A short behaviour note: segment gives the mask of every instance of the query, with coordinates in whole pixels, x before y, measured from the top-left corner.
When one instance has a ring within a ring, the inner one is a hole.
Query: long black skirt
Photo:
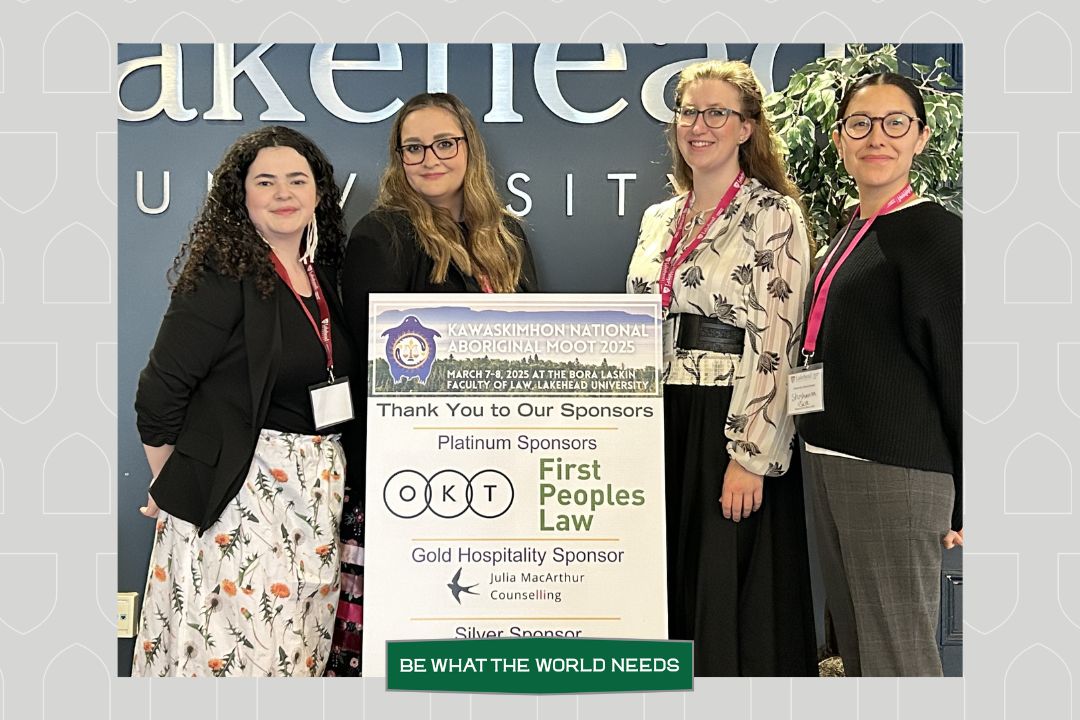
[[[694,640],[694,671],[696,676],[817,676],[816,645],[799,452],[793,452],[791,466],[783,477],[765,477],[761,509],[738,523],[724,518],[719,500],[729,457],[726,449],[725,422],[732,394],[732,388],[668,385],[664,389],[666,477],[669,638]]]

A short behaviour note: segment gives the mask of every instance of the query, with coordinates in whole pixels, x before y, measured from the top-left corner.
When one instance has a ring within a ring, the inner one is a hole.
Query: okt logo
[[[501,516],[511,507],[514,497],[514,488],[508,477],[502,472],[492,469],[481,470],[470,477],[459,471],[447,469],[436,473],[429,479],[416,470],[401,470],[391,476],[384,487],[384,502],[389,511],[399,518],[406,519],[416,518],[429,509],[436,516],[447,519],[457,518],[469,510],[479,517],[491,519]]]

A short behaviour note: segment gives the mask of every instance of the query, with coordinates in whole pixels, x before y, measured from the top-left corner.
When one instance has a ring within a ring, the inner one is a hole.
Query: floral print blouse
[[[780,475],[787,470],[792,450],[793,420],[787,413],[787,376],[799,357],[803,330],[801,318],[804,295],[811,269],[807,232],[802,214],[794,201],[751,178],[746,182],[694,252],[677,268],[669,313],[700,314],[745,329],[745,343],[742,355],[676,348],[675,361],[663,370],[666,384],[733,386],[733,394],[726,423],[729,455],[747,470],[759,475]],[[662,260],[674,234],[678,214],[687,199],[684,194],[646,209],[628,272],[627,291],[633,293],[657,293]],[[678,252],[697,235],[697,226],[685,233]]]

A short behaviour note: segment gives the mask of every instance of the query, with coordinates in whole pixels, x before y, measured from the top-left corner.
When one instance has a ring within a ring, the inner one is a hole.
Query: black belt
[[[678,319],[678,336],[675,343],[676,347],[686,350],[703,350],[712,352],[742,355],[744,351],[744,329],[725,323],[717,319],[695,314],[672,314],[668,319]]]

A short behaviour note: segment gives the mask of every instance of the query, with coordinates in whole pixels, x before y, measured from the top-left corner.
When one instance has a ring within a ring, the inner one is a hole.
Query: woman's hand
[[[958,531],[950,530],[944,537],[942,541],[943,545],[946,549],[951,549],[956,546],[962,547],[964,543],[963,532],[963,528]]]
[[[146,506],[140,507],[139,512],[145,516],[151,518],[157,518],[160,511],[160,509],[152,497],[148,493],[148,498]]]
[[[730,460],[723,481],[722,492],[720,500],[724,517],[738,522],[760,508],[763,496],[763,476],[751,473],[734,460]]]

